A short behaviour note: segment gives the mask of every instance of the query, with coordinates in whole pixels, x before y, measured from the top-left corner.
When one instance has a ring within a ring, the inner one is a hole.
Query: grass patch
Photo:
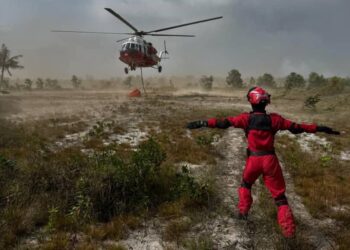
[[[197,238],[192,239],[188,239],[183,242],[183,246],[188,250],[209,250],[216,249],[213,241],[210,236],[211,235],[201,235]]]
[[[40,230],[46,239],[38,245],[50,249],[70,247],[71,239],[66,235],[84,233],[89,234],[89,240],[84,239],[75,246],[95,250],[96,243],[108,239],[121,239],[127,237],[129,232],[140,225],[129,218],[139,218],[139,214],[153,215],[157,213],[163,218],[171,221],[165,234],[179,242],[178,235],[184,235],[190,226],[181,225],[180,220],[192,213],[200,213],[216,206],[215,182],[208,172],[199,178],[194,178],[186,167],[178,167],[178,162],[185,162],[201,164],[214,164],[216,155],[212,142],[221,136],[222,130],[207,129],[192,131],[185,129],[186,123],[192,120],[221,116],[232,111],[169,108],[170,112],[160,115],[152,110],[153,106],[149,108],[140,107],[136,112],[146,113],[152,125],[160,121],[159,128],[152,131],[149,140],[135,148],[125,145],[104,145],[102,140],[113,133],[124,134],[125,129],[111,120],[97,122],[81,145],[75,146],[69,145],[65,148],[50,147],[53,143],[69,134],[86,130],[87,124],[77,121],[80,117],[73,117],[54,119],[17,124],[5,121],[0,123],[0,185],[5,188],[0,189],[0,248],[20,247],[20,240],[36,233]],[[127,104],[120,106],[120,112],[134,112]],[[158,106],[167,109],[163,102],[154,102]],[[86,155],[80,149],[92,150]],[[140,125],[148,129],[146,121]]]
[[[96,226],[89,226],[86,231],[86,234],[95,240],[103,241],[108,239],[113,240],[119,240],[127,238],[130,230],[134,230],[141,227],[141,218],[131,215],[123,215],[112,219],[111,221],[102,225]]]
[[[40,228],[44,228],[47,235],[52,236],[43,246],[48,249],[66,249],[67,243],[64,232],[81,232],[86,226],[104,222],[102,226],[93,227],[90,233],[95,240],[102,240],[111,238],[116,239],[126,237],[128,231],[136,228],[139,224],[138,220],[131,214],[138,214],[144,211],[158,211],[158,207],[162,204],[174,204],[186,201],[186,206],[179,207],[179,211],[163,208],[164,215],[172,213],[181,213],[181,209],[193,207],[197,209],[208,206],[208,202],[214,196],[210,183],[205,180],[195,180],[186,168],[179,169],[167,161],[167,156],[161,145],[151,138],[143,143],[134,151],[126,152],[115,145],[106,147],[99,145],[99,150],[88,156],[83,154],[78,146],[52,151],[47,146],[45,138],[37,137],[32,134],[28,134],[20,127],[12,125],[4,128],[9,134],[1,138],[0,159],[0,180],[2,187],[0,194],[0,248],[6,249],[18,246],[20,238],[33,233]]]
[[[183,218],[170,221],[167,225],[163,232],[163,239],[166,241],[174,241],[178,244],[185,234],[190,230],[191,226],[191,222],[189,218],[187,217],[183,217]]]
[[[168,220],[169,219],[175,219],[180,217],[183,216],[185,206],[185,202],[182,200],[178,200],[176,201],[170,202],[166,202],[162,204],[158,207],[158,214],[163,218]]]
[[[335,156],[328,155],[330,150],[311,154],[301,150],[299,145],[296,141],[288,139],[289,137],[284,136],[278,139],[279,144],[287,145],[287,149],[279,152],[282,156],[284,163],[291,174],[293,178],[296,193],[301,196],[305,205],[313,217],[320,219],[325,219],[329,218],[334,219],[337,223],[337,227],[325,232],[330,238],[334,239],[340,249],[350,249],[350,239],[349,241],[350,231],[348,227],[350,220],[350,213],[337,209],[343,207],[350,207],[350,183],[348,182],[350,175],[346,162],[338,160]],[[322,153],[327,155],[322,155]]]
[[[267,249],[270,245],[272,241],[274,249],[314,249],[314,248],[306,237],[305,239],[306,229],[303,227],[302,222],[296,221],[297,226],[296,237],[295,239],[290,241],[286,241],[282,235],[280,227],[277,221],[277,208],[273,199],[265,186],[261,177],[257,186],[259,190],[259,194],[256,205],[260,216],[254,222],[257,226],[254,231],[255,237],[253,237],[253,245],[257,248]],[[268,239],[265,235],[269,235]]]

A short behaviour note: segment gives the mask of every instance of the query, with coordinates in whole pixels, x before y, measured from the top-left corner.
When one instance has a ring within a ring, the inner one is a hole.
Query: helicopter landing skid
[[[162,66],[160,65],[156,66],[153,66],[151,67],[157,70],[158,70],[159,73],[163,72],[162,71]]]
[[[136,70],[136,66],[130,65],[129,67],[125,67],[124,70],[125,74],[128,74],[130,69],[130,71],[135,71]]]

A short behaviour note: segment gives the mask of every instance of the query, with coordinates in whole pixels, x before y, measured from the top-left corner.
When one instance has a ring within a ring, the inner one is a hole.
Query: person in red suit
[[[240,219],[247,219],[248,213],[251,207],[253,200],[251,194],[251,189],[257,178],[261,175],[263,176],[263,181],[273,197],[278,208],[277,219],[283,234],[286,238],[292,238],[295,234],[295,224],[292,212],[285,195],[286,187],[279,161],[276,155],[274,145],[275,134],[281,130],[289,130],[292,134],[321,132],[339,135],[340,133],[329,127],[312,124],[299,124],[286,119],[276,113],[267,113],[265,108],[270,102],[270,95],[263,89],[259,87],[253,87],[248,91],[247,98],[252,107],[251,113],[243,113],[238,116],[221,119],[212,118],[208,120],[195,121],[187,124],[187,129],[195,129],[203,127],[217,128],[226,129],[232,127],[244,129],[248,143],[246,164],[243,173],[241,185],[238,190],[239,198],[238,206]]]

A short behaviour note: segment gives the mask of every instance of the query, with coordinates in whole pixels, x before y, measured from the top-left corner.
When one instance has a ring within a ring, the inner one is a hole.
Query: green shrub
[[[203,89],[208,91],[212,89],[213,83],[213,76],[207,76],[203,75],[200,79],[200,85]]]
[[[327,81],[324,77],[323,75],[319,75],[319,74],[315,72],[311,72],[309,75],[308,80],[309,83],[308,88],[315,88],[324,87],[326,85]]]
[[[196,143],[199,145],[209,145],[214,141],[214,137],[210,135],[199,135],[201,136],[197,136],[195,139]]]
[[[212,190],[207,182],[196,180],[185,167],[179,171],[174,165],[165,165],[166,156],[165,152],[155,140],[151,138],[143,143],[134,151],[127,153],[115,146],[103,147],[90,156],[84,155],[79,148],[75,147],[53,151],[45,147],[42,139],[14,126],[6,131],[10,133],[1,139],[1,146],[6,146],[10,148],[0,148],[0,152],[5,151],[7,157],[0,155],[0,181],[2,186],[0,199],[0,247],[7,248],[14,245],[19,237],[32,233],[35,227],[46,225],[47,233],[55,234],[61,231],[80,231],[85,225],[101,221],[108,221],[114,217],[146,210],[151,210],[166,202],[173,202],[177,200],[188,201],[186,206],[206,206]],[[8,159],[17,159],[14,162]],[[17,213],[8,213],[15,210]]]
[[[296,88],[301,88],[305,87],[305,81],[302,75],[298,74],[294,72],[292,72],[286,77],[285,84],[285,88],[289,89]]]
[[[239,71],[235,69],[232,69],[232,70],[228,72],[228,76],[226,78],[226,83],[230,86],[234,87],[235,88],[241,88],[243,85],[243,81],[241,77],[241,75]]]
[[[271,87],[276,87],[276,83],[274,78],[273,75],[269,74],[270,73],[267,73],[263,74],[264,75],[258,77],[257,81],[257,85],[259,86],[273,88]]]
[[[316,108],[316,104],[321,100],[319,94],[315,94],[317,95],[307,97],[305,101],[304,102],[304,106],[307,108],[315,109]]]

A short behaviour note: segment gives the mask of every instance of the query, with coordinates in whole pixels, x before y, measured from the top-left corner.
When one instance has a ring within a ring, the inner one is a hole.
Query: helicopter
[[[168,30],[179,28],[185,26],[216,20],[222,18],[222,16],[206,19],[158,29],[145,32],[146,31],[139,30],[129,22],[120,15],[110,8],[106,8],[104,9],[117,18],[126,25],[134,31],[127,33],[106,32],[84,31],[58,30],[52,30],[52,32],[84,33],[91,34],[114,34],[131,35],[131,37],[126,38],[115,41],[118,42],[123,42],[120,49],[119,54],[119,60],[127,65],[124,69],[124,73],[128,74],[129,70],[133,71],[137,68],[149,67],[156,68],[160,74],[162,71],[162,67],[160,63],[162,59],[168,59],[164,56],[169,54],[166,48],[166,43],[164,40],[164,50],[157,52],[156,48],[151,43],[146,41],[143,37],[146,36],[171,37],[196,37],[193,35],[173,34],[169,34],[157,33]]]

